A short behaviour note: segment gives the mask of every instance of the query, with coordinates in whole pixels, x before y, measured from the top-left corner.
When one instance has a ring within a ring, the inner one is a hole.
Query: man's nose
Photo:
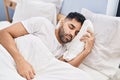
[[[71,33],[73,39],[75,36],[75,30],[72,30]]]

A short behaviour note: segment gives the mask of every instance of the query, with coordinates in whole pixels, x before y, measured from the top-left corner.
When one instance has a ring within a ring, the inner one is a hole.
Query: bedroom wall
[[[4,9],[4,5],[3,0],[0,0],[0,21],[2,21],[6,20],[6,17]],[[12,18],[14,11],[10,9],[9,10],[10,17],[12,20]]]
[[[61,10],[61,13],[65,14],[65,15],[72,11],[76,11],[81,12],[79,11],[83,8],[86,8],[94,12],[99,13],[106,14],[107,7],[108,1],[109,0],[71,0],[67,1],[69,0],[64,0],[63,6]],[[74,6],[71,6],[72,5]]]
[[[3,20],[5,20],[5,15],[4,8],[3,4],[4,6],[3,1],[4,0],[0,0],[0,21]]]
[[[117,7],[118,3],[118,0],[64,0],[63,6],[61,10],[61,13],[65,14],[65,15],[72,11],[79,11],[79,13],[82,7],[83,7],[88,9],[94,12],[99,13],[110,15],[115,16],[116,14]],[[0,21],[6,20],[6,15],[5,14],[3,0],[0,0]],[[14,11],[10,9],[9,8],[9,13],[11,18],[12,18]],[[71,6],[72,5],[74,6]]]

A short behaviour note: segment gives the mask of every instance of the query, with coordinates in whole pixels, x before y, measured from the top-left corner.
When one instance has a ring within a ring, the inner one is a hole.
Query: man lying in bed
[[[32,79],[34,77],[35,73],[35,72],[31,64],[27,62],[24,58],[20,53],[16,46],[15,40],[13,39],[24,35],[31,34],[32,34],[40,38],[43,42],[55,56],[57,58],[61,60],[71,64],[72,65],[76,67],[80,65],[80,64],[83,60],[90,52],[93,46],[94,42],[94,37],[92,32],[88,31],[90,33],[85,35],[80,39],[86,43],[84,51],[74,59],[73,60],[68,62],[63,59],[62,56],[65,51],[66,51],[66,47],[63,45],[66,44],[68,42],[69,42],[76,36],[80,29],[85,19],[86,18],[82,15],[78,13],[74,12],[75,13],[70,13],[66,16],[64,20],[61,21],[60,26],[56,29],[55,30],[55,26],[48,20],[42,17],[34,17],[27,20],[22,21],[14,24],[9,27],[6,28],[2,30],[0,30],[0,45],[1,43],[4,47],[10,54],[13,58],[16,64],[16,67],[18,72],[21,76],[26,78],[28,80]]]

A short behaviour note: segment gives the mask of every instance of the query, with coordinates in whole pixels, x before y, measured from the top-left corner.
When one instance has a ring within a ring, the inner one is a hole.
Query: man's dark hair
[[[70,20],[74,19],[81,23],[82,25],[83,23],[86,19],[82,14],[76,12],[73,12],[69,13],[66,17],[66,19],[72,19]]]

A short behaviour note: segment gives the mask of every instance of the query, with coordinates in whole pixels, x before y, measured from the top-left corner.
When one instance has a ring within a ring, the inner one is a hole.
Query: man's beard
[[[70,34],[66,34],[63,27],[60,27],[59,30],[59,37],[62,42],[63,43],[67,43],[71,41],[73,36]]]

